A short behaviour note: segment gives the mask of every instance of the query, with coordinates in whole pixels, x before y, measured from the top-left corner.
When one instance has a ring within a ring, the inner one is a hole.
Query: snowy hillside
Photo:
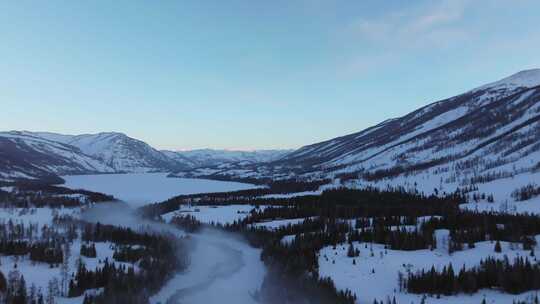
[[[47,178],[55,178],[55,175],[74,174],[78,174],[92,172],[99,172],[104,173],[113,172],[114,170],[100,161],[81,152],[78,148],[32,135],[24,132],[4,132],[0,134],[0,180],[26,179]]]
[[[504,79],[478,88],[457,96],[431,104],[399,118],[388,120],[363,131],[301,148],[268,165],[221,171],[216,174],[234,177],[258,177],[289,178],[294,175],[311,179],[326,178],[338,178],[345,184],[352,187],[370,185],[379,187],[400,186],[427,192],[452,192],[459,188],[481,188],[492,189],[490,183],[500,179],[504,183],[504,194],[500,194],[499,199],[509,199],[512,191],[527,184],[515,183],[515,177],[522,174],[529,174],[523,182],[540,184],[540,69],[523,71]],[[496,192],[500,193],[503,189],[498,188]]]
[[[121,133],[113,132],[77,135],[69,135],[46,132],[13,131],[9,132],[0,132],[0,142],[2,146],[0,152],[3,157],[0,163],[0,177],[4,180],[46,178],[53,178],[57,175],[104,173],[174,172],[190,170],[195,168],[212,166],[225,168],[274,161],[291,152],[291,150],[236,151],[204,149],[178,152],[168,151],[158,151],[146,143]]]
[[[88,174],[95,173],[150,172],[167,172],[186,168],[190,166],[189,160],[172,159],[141,141],[129,137],[121,133],[105,133],[78,135],[67,135],[44,132],[10,131],[12,132],[0,132],[0,139],[2,159],[0,161],[0,176],[3,180],[49,178],[56,178],[56,175]]]
[[[111,132],[106,133],[88,134],[72,136],[49,133],[35,133],[39,136],[62,142],[77,147],[84,153],[100,160],[107,165],[111,167],[117,172],[138,172],[161,171],[168,171],[177,168],[186,168],[180,163],[171,159],[142,141],[129,137],[123,133]]]
[[[388,120],[376,126],[360,132],[302,148],[286,157],[282,162],[292,164],[312,164],[317,167],[329,168],[344,165],[353,165],[365,164],[371,171],[373,167],[389,168],[401,165],[408,165],[467,152],[496,141],[515,132],[525,132],[524,129],[536,126],[533,121],[538,114],[539,88],[534,88],[540,84],[540,69],[521,72],[497,82],[445,100],[434,103],[397,119]]]

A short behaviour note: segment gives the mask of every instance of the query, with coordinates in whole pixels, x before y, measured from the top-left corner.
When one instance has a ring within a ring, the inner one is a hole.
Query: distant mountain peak
[[[199,149],[183,151],[161,151],[173,158],[180,157],[183,159],[188,159],[193,163],[195,167],[206,167],[220,165],[227,163],[261,163],[273,161],[279,159],[293,151],[294,150],[259,150],[245,151],[235,150],[213,149],[204,148],[206,149]]]
[[[506,89],[527,88],[531,88],[540,85],[540,68],[533,69],[523,70],[512,75],[495,82],[490,83],[480,87],[475,90],[492,89]]]

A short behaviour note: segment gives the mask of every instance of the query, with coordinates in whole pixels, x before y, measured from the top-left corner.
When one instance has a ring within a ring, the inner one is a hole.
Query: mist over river
[[[193,239],[190,257],[190,265],[186,271],[175,275],[157,294],[150,298],[151,303],[189,304],[204,303],[228,303],[245,304],[258,303],[250,296],[261,286],[265,273],[264,265],[260,260],[260,250],[251,247],[236,235],[212,229],[204,229],[199,233],[189,235]],[[157,232],[162,231],[179,235],[186,235],[187,233],[171,225],[157,223],[142,219],[137,216],[133,207],[139,207],[145,202],[156,202],[181,194],[239,190],[254,186],[246,184],[201,180],[166,178],[164,174],[115,174],[113,175],[66,176],[66,187],[85,189],[110,194],[124,201],[127,204],[111,203],[99,204],[85,211],[82,216],[87,221],[133,228],[137,229],[142,226]]]

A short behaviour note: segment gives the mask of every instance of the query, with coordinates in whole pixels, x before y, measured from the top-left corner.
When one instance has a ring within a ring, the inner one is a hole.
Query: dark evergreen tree
[[[497,253],[501,253],[502,251],[501,245],[499,241],[497,240],[495,245],[494,250]]]

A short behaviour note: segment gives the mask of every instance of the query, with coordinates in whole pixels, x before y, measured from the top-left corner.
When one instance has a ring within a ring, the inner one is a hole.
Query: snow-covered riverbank
[[[266,270],[260,259],[260,250],[253,248],[236,235],[215,230],[205,229],[201,233],[189,235],[194,240],[188,272],[179,273],[168,282],[160,292],[151,298],[151,303],[221,303],[225,298],[229,302],[244,304],[255,303],[251,295],[261,287]],[[180,235],[186,235],[186,233],[170,225],[151,222],[138,218],[129,206],[139,206],[143,203],[164,200],[175,195],[204,192],[231,191],[245,189],[253,186],[247,184],[191,179],[169,179],[163,174],[118,174],[108,175],[73,176],[66,178],[66,186],[73,188],[81,188],[111,194],[128,204],[100,204],[84,212],[82,216],[85,220],[107,224],[136,228],[144,227],[157,231],[163,231]]]

